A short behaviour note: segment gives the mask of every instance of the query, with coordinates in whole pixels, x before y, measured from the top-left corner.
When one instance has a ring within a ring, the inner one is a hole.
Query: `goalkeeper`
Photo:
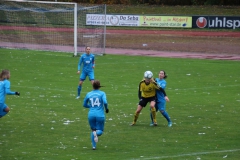
[[[169,100],[164,90],[155,82],[153,78],[145,78],[140,82],[139,87],[138,96],[140,101],[137,107],[137,109],[134,115],[134,119],[131,125],[131,126],[135,125],[140,113],[144,106],[145,107],[150,101],[150,107],[153,119],[153,125],[156,126],[157,126],[156,115],[156,111],[155,107],[156,101],[155,103],[156,97],[156,90],[161,90],[164,95],[164,99],[165,97],[166,101],[170,101]]]
[[[20,93],[18,92],[14,92],[10,90],[10,80],[9,82],[10,76],[10,71],[8,70],[2,70],[2,72],[0,74],[0,118],[6,115],[10,110],[10,109],[5,103],[5,98],[7,94],[10,95],[16,95],[20,96]]]

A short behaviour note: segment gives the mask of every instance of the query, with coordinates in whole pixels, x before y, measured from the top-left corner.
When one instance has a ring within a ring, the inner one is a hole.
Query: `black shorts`
[[[148,102],[154,101],[155,103],[155,97],[156,96],[147,98],[141,97],[141,98],[139,102],[139,105],[143,107],[145,107],[146,106]]]

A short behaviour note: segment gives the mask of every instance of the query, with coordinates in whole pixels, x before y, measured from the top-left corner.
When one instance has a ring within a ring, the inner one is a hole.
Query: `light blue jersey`
[[[106,96],[105,92],[98,90],[94,90],[90,92],[89,92],[84,99],[83,105],[85,108],[89,108],[88,117],[89,123],[92,130],[104,130],[105,117],[104,108],[105,106],[105,109],[108,109],[108,105]]]
[[[90,136],[92,144],[93,149],[97,148],[96,147],[96,136],[100,136],[103,134],[105,121],[105,116],[104,109],[107,110],[108,110],[108,105],[106,96],[105,92],[104,92],[97,89],[88,93],[84,99],[83,105],[85,108],[89,108],[88,116],[88,120],[91,130]],[[95,132],[97,134],[95,135],[94,134]]]
[[[156,102],[166,102],[165,98],[163,97],[165,97],[163,93],[161,92],[163,91],[157,90],[156,93],[156,98],[157,96]],[[155,80],[159,86],[161,86],[162,89],[165,89],[167,84],[167,82],[163,79],[156,78]]]
[[[94,75],[95,59],[94,55],[90,53],[89,54],[85,53],[83,54],[82,54],[79,60],[78,67],[78,72],[80,72],[81,67],[83,64],[81,75],[80,73],[80,77],[79,79],[81,83],[79,83],[77,90],[77,95],[76,99],[79,99],[80,98],[80,94],[82,89],[82,83],[86,78],[88,75],[89,80],[92,81],[95,79]]]
[[[15,92],[12,92],[10,89],[10,81],[6,79],[4,81],[0,81],[0,103],[5,103],[5,98],[7,94],[10,95],[15,95]]]
[[[83,53],[85,54],[82,54],[79,60],[78,67],[78,71],[80,71],[81,67],[82,63],[83,65],[82,72],[91,72],[95,69],[92,68],[95,66],[95,56],[92,54],[91,53],[89,54]]]
[[[105,92],[98,90],[92,90],[94,91],[89,92],[84,99],[84,101],[83,105],[85,108],[89,108],[89,113],[87,114],[93,116],[98,117],[105,117],[104,108],[107,109],[108,109],[108,105],[106,96]]]
[[[5,85],[4,81],[0,81],[0,103],[5,103],[5,94],[6,96],[5,91]]]
[[[172,125],[172,123],[168,114],[166,111],[166,102],[165,97],[163,93],[161,91],[157,90],[156,93],[156,103],[155,105],[156,111],[160,111],[163,116],[165,117],[168,122],[168,126],[171,127]],[[156,78],[155,80],[158,85],[162,87],[161,88],[165,90],[167,83],[165,80],[166,79],[162,79]],[[152,121],[150,125],[154,124],[153,123],[153,119],[151,114],[150,113],[150,117]]]
[[[7,106],[5,103],[5,98],[7,94],[10,95],[15,95],[15,92],[12,92],[10,89],[10,81],[6,79],[2,81],[0,81],[0,119],[3,115],[4,116],[8,113],[4,111]]]

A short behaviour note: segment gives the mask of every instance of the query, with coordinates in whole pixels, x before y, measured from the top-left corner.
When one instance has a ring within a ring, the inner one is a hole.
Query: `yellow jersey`
[[[150,83],[148,84],[146,84],[145,80],[142,80],[139,85],[139,98],[142,97],[146,98],[153,97],[156,95],[156,89],[161,90],[161,87],[154,81],[150,81]]]

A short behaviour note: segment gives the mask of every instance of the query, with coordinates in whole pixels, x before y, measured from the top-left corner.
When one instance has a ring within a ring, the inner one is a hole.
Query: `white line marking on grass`
[[[202,152],[193,153],[185,154],[176,155],[168,156],[153,157],[145,158],[140,158],[141,160],[156,159],[171,158],[175,158],[187,156],[191,156],[202,155],[210,154],[219,153],[234,152],[240,151],[240,149],[233,149],[231,150],[226,150],[218,151]],[[134,160],[138,160],[139,158],[137,159],[132,159]]]

